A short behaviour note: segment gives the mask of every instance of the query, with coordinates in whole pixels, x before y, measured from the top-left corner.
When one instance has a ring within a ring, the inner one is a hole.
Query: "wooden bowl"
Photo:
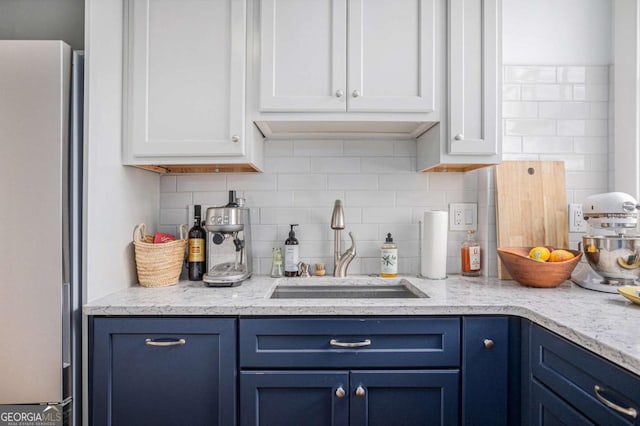
[[[582,252],[576,250],[564,249],[574,254],[575,258],[560,262],[542,262],[529,258],[528,254],[532,247],[506,247],[497,249],[500,259],[513,279],[522,285],[531,287],[544,288],[549,288],[556,287],[568,279],[582,256]]]

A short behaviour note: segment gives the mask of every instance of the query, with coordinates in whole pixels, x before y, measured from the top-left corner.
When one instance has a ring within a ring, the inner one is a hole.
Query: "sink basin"
[[[415,287],[408,281],[404,279],[388,282],[376,280],[369,281],[365,280],[358,282],[348,281],[340,284],[340,279],[333,279],[333,280],[315,283],[300,283],[300,280],[296,283],[291,284],[286,281],[278,284],[270,296],[271,299],[344,299],[350,298],[363,299],[397,299],[420,298],[427,298],[427,295]]]

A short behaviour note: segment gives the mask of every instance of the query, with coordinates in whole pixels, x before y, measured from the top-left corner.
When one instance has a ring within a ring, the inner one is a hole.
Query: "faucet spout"
[[[345,228],[344,219],[344,213],[341,200],[336,200],[335,202],[331,220],[331,227],[334,231],[334,277],[347,277],[347,269],[350,263],[356,255],[356,246],[353,234],[349,231],[349,236],[352,243],[351,247],[341,254],[341,231]]]
[[[352,245],[344,253],[340,254],[340,230],[336,230],[334,261],[335,261],[334,273],[334,277],[339,277],[343,278],[347,276],[347,269],[349,265],[356,255],[356,244],[352,232],[348,234],[351,240]]]

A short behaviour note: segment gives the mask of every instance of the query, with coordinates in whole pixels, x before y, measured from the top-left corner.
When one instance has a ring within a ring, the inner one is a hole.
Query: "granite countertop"
[[[526,318],[600,355],[618,365],[640,375],[640,333],[635,331],[634,324],[640,324],[640,306],[633,304],[619,294],[603,293],[584,289],[568,281],[556,288],[546,289],[522,287],[514,281],[502,281],[495,278],[473,278],[454,275],[445,280],[430,280],[401,276],[430,297],[411,299],[269,299],[279,281],[294,285],[317,283],[322,284],[330,283],[334,278],[286,278],[276,279],[264,276],[255,276],[236,287],[219,288],[205,287],[202,282],[181,282],[171,287],[155,288],[131,287],[89,302],[83,309],[85,315],[134,316],[251,316],[312,316],[371,315],[390,316],[419,315],[512,315]],[[372,281],[376,283],[390,283],[388,279],[358,276],[341,279],[341,283],[365,284]]]

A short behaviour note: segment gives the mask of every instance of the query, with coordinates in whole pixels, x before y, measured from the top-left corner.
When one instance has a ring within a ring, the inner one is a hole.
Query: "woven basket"
[[[134,229],[133,240],[135,251],[135,258],[139,283],[144,287],[163,287],[173,285],[178,283],[185,256],[187,228],[186,225],[180,225],[180,238],[169,242],[154,244],[152,235],[145,235],[145,223],[137,225]]]

